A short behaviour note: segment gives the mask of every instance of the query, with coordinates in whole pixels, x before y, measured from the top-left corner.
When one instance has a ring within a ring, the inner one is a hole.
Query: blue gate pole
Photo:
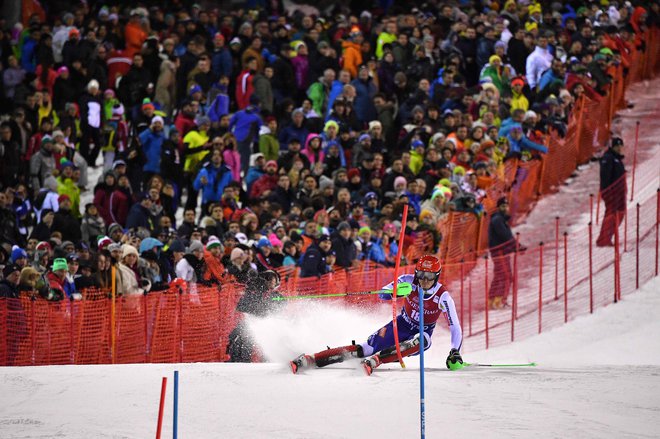
[[[424,333],[424,303],[423,299],[424,293],[422,289],[418,287],[419,299],[419,312],[420,316],[419,321],[420,348],[419,352],[420,362],[420,438],[425,439],[425,386],[424,351],[425,342]]]
[[[177,439],[178,434],[177,429],[178,431],[178,394],[179,372],[174,370],[174,385],[173,408],[173,439]]]

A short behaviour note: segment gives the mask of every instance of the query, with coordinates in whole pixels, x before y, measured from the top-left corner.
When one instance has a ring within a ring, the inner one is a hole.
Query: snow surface
[[[172,436],[172,371],[180,370],[179,438],[354,438],[358,437],[407,438],[419,436],[419,376],[417,359],[406,359],[406,370],[395,364],[382,365],[370,378],[363,375],[356,360],[292,375],[284,361],[299,353],[293,349],[309,346],[310,352],[324,348],[323,343],[344,343],[352,337],[366,336],[388,317],[387,309],[367,317],[359,311],[314,304],[315,310],[250,322],[257,337],[277,362],[260,364],[190,364],[0,368],[0,438],[142,438],[155,436],[161,376],[169,376],[163,438]],[[656,278],[637,293],[560,328],[512,345],[466,355],[466,362],[538,362],[536,368],[502,369],[482,367],[450,372],[443,366],[449,343],[446,331],[434,336],[434,347],[426,356],[426,437],[551,438],[658,438],[660,422],[660,278]]]

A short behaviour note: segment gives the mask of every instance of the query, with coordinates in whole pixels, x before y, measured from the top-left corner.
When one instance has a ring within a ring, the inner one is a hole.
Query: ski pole
[[[274,301],[282,301],[302,299],[329,298],[334,297],[341,297],[354,296],[369,295],[385,293],[392,293],[393,290],[387,289],[386,289],[372,291],[358,292],[338,293],[315,295],[289,296],[275,297],[271,299]],[[412,284],[406,282],[397,284],[397,297],[405,297],[412,293]]]
[[[472,363],[464,363],[464,367],[470,367],[468,366],[477,367],[533,367],[537,366],[537,363],[533,362],[529,362],[531,363],[511,364],[494,364]]]

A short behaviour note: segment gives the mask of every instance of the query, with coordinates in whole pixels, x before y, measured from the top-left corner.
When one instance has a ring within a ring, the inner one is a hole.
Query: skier
[[[451,349],[445,363],[449,369],[456,370],[464,367],[460,352],[462,341],[462,331],[453,299],[447,290],[439,281],[441,267],[439,258],[432,255],[425,255],[417,263],[414,275],[407,274],[399,276],[397,283],[410,282],[414,291],[405,297],[403,308],[397,318],[397,327],[402,357],[419,354],[419,288],[423,291],[424,303],[424,345],[426,351],[431,345],[431,336],[441,313],[445,313],[451,336]],[[394,339],[393,322],[389,322],[370,336],[364,343],[329,349],[310,355],[304,354],[291,361],[290,365],[294,375],[301,368],[313,366],[320,367],[343,361],[350,356],[361,358],[364,369],[368,376],[381,364],[397,361],[397,357]],[[391,300],[391,293],[380,293],[380,299]],[[382,289],[390,290],[394,287],[392,282]]]

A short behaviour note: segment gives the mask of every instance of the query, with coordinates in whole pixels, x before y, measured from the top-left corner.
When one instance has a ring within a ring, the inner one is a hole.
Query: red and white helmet
[[[431,255],[425,255],[419,259],[416,265],[415,272],[415,278],[418,280],[424,278],[428,280],[433,280],[437,281],[441,272],[441,265],[440,260],[437,256]]]

